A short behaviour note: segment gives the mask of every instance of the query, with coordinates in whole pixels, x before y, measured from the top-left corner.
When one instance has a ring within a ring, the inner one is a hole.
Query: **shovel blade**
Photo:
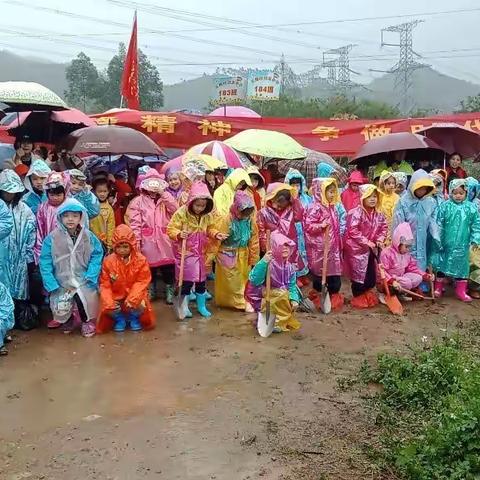
[[[266,305],[265,312],[258,312],[257,325],[257,330],[260,336],[264,338],[269,337],[272,333],[275,326],[276,316],[272,314],[270,310],[269,305]]]
[[[397,315],[403,315],[403,307],[399,300],[397,296],[393,295],[386,297],[386,303],[388,308],[392,314]]]
[[[178,320],[183,320],[187,317],[188,301],[188,296],[184,295],[177,295],[174,300],[174,308],[176,316]]]
[[[329,293],[326,286],[322,286],[321,299],[321,303],[320,308],[321,306],[321,311],[325,314],[329,314],[331,311],[331,301]]]

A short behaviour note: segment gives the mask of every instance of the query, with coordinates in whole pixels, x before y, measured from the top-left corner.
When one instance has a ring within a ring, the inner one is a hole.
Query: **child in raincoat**
[[[380,176],[379,183],[379,189],[382,193],[382,201],[381,212],[385,217],[389,230],[389,237],[391,233],[391,228],[395,207],[400,198],[398,194],[395,192],[396,188],[396,180],[395,175],[391,172],[387,171],[383,171]]]
[[[100,212],[100,207],[98,199],[90,189],[86,182],[87,178],[84,173],[77,169],[73,169],[68,171],[70,178],[70,188],[68,194],[68,196],[77,200],[84,206],[90,219],[96,217]]]
[[[440,242],[438,226],[435,220],[435,215],[437,204],[433,197],[435,186],[429,174],[423,170],[417,170],[413,174],[409,184],[407,192],[401,197],[395,208],[392,226],[393,230],[400,224],[405,222],[409,223],[413,233],[414,241],[411,248],[412,255],[416,258],[419,268],[424,272],[427,268],[427,263],[430,253],[428,246],[433,242]],[[427,291],[429,286],[425,284],[421,284],[422,291]]]
[[[181,176],[181,169],[176,169],[173,167],[168,169],[165,174],[165,178],[168,184],[166,191],[171,194],[173,198],[177,201],[182,193],[183,189],[182,181]]]
[[[112,329],[117,332],[123,332],[128,325],[133,332],[143,329],[152,329],[155,325],[155,320],[149,299],[148,288],[151,281],[150,267],[146,259],[138,250],[136,237],[130,227],[126,225],[121,225],[115,228],[112,241],[113,253],[104,259],[100,279],[100,314],[97,326],[97,333],[106,333]]]
[[[115,214],[113,209],[108,200],[110,189],[108,180],[101,178],[93,182],[93,191],[96,197],[98,198],[100,210],[99,215],[90,220],[90,229],[99,239],[107,252],[111,252],[112,246],[113,233],[115,229]]]
[[[19,176],[12,170],[5,170],[0,173],[0,196],[12,214],[14,226],[9,236],[0,241],[0,282],[6,286],[15,302],[29,299],[29,273],[35,265],[33,251],[36,239],[36,220],[32,210],[24,203],[20,201],[25,188]]]
[[[345,209],[347,213],[351,210],[361,205],[361,196],[360,192],[359,187],[367,182],[365,178],[362,173],[358,170],[353,170],[350,174],[348,178],[348,185],[346,189],[341,193],[341,200]]]
[[[243,191],[236,191],[229,215],[221,220],[220,231],[228,236],[220,245],[216,257],[215,301],[217,306],[234,308],[240,310],[245,310],[247,306],[244,297],[244,291],[250,269],[259,259],[259,251],[258,230],[254,218],[255,205],[249,194]]]
[[[344,234],[346,213],[341,201],[337,181],[332,178],[314,178],[312,184],[311,189],[314,201],[307,209],[304,216],[304,229],[305,233],[309,268],[313,281],[313,291],[309,296],[317,308],[320,308],[320,299],[318,295],[322,288],[321,279],[323,267],[325,234],[328,233],[329,241],[329,246],[326,281],[328,290],[331,297],[332,308],[336,310],[342,307],[344,303],[344,299],[340,292],[343,267],[342,244],[342,238]]]
[[[270,242],[271,248],[250,272],[249,281],[245,290],[245,299],[253,306],[256,312],[263,311],[266,305],[262,301],[268,266],[270,272],[271,284],[270,305],[272,314],[276,316],[275,332],[277,333],[300,329],[301,323],[295,318],[295,313],[300,301],[299,291],[296,285],[296,267],[289,260],[296,246],[294,242],[278,231],[274,231],[271,235]]]
[[[395,194],[396,192],[400,197],[403,196],[406,191],[407,186],[408,182],[408,177],[406,173],[402,172],[393,172],[396,181],[396,185]]]
[[[381,212],[382,193],[372,183],[360,186],[361,205],[347,213],[346,230],[344,241],[344,265],[346,275],[350,278],[353,297],[351,304],[354,308],[369,308],[378,304],[378,298],[373,289],[376,284],[376,265],[374,249],[383,247],[388,231],[388,227],[384,216]]]
[[[442,252],[439,270],[435,284],[435,296],[441,297],[443,293],[442,285],[445,276],[455,278],[455,293],[457,298],[465,303],[473,300],[467,293],[467,286],[469,275],[469,256],[470,246],[477,250],[480,243],[480,215],[475,205],[467,200],[467,188],[466,181],[462,179],[455,179],[450,182],[449,190],[450,198],[439,207],[437,213],[437,221],[440,231]]]
[[[297,275],[303,276],[307,266],[299,251],[298,242],[297,228],[296,224],[303,222],[304,209],[299,199],[295,197],[295,190],[290,185],[276,182],[268,185],[265,206],[260,211],[257,216],[259,232],[260,248],[264,253],[266,250],[267,231],[273,232],[278,231],[294,242],[295,248],[291,249],[291,253],[290,262],[297,265]]]
[[[14,303],[8,288],[4,284],[0,282],[0,356],[8,355],[8,351],[4,345],[6,340],[11,340],[8,336],[8,331],[12,329],[15,323],[14,316]],[[0,198],[0,242],[9,237],[10,234],[13,229],[13,217],[11,212],[5,203]]]
[[[210,317],[211,315],[206,306],[207,250],[209,239],[223,241],[228,236],[220,232],[216,226],[216,221],[213,213],[213,200],[209,193],[207,186],[202,182],[194,182],[191,187],[187,204],[179,208],[172,217],[167,228],[167,233],[172,242],[175,256],[176,279],[178,279],[181,260],[182,242],[186,238],[186,250],[183,277],[183,284],[180,294],[189,296],[194,286],[198,311],[202,317]],[[193,314],[188,310],[187,319]]]
[[[68,199],[58,208],[57,219],[58,226],[45,238],[42,247],[39,264],[44,286],[50,297],[50,307],[54,318],[48,324],[48,328],[56,328],[63,326],[64,333],[70,333],[81,324],[81,331],[83,336],[88,337],[95,335],[95,324],[98,312],[98,280],[101,269],[103,254],[103,249],[99,240],[88,228],[88,215],[84,207],[77,201],[73,199]]]
[[[52,171],[48,176],[45,185],[47,200],[41,204],[37,212],[37,226],[36,241],[34,251],[35,262],[38,264],[40,254],[43,242],[47,235],[52,232],[57,225],[57,211],[59,207],[65,201],[68,188],[69,180],[68,174]]]
[[[175,278],[175,259],[171,243],[166,230],[169,222],[178,207],[177,203],[170,193],[166,191],[168,185],[155,169],[150,169],[140,184],[140,195],[132,200],[128,208],[128,216],[131,227],[137,239],[140,251],[146,257],[151,269],[152,283],[150,291],[152,299],[158,298],[158,282],[157,277],[161,276],[166,286],[166,303],[171,305],[173,301]]]
[[[252,184],[247,191],[251,194],[255,204],[256,211],[258,211],[264,206],[265,190],[265,180],[256,166],[252,165],[247,168],[246,170],[249,175]]]
[[[213,198],[216,211],[220,216],[226,216],[229,214],[230,208],[233,203],[235,192],[239,190],[246,190],[247,188],[252,186],[251,180],[249,174],[242,168],[237,168],[227,177],[222,185],[216,189]]]
[[[50,167],[42,160],[37,159],[33,160],[25,179],[25,185],[28,191],[22,198],[22,201],[27,204],[36,216],[39,207],[46,199],[46,195],[44,189],[44,185],[48,176],[51,171]]]

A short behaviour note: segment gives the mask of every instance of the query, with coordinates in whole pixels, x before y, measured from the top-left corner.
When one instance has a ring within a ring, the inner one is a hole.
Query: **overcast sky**
[[[323,51],[349,44],[356,44],[351,53],[351,69],[361,74],[352,76],[352,80],[367,82],[380,74],[369,69],[387,70],[398,60],[398,47],[380,47],[380,32],[382,28],[416,19],[425,20],[413,30],[414,50],[425,58],[419,60],[428,63],[441,72],[480,84],[480,41],[477,34],[480,21],[480,2],[476,0],[395,1],[363,0],[302,0],[297,2],[273,0],[178,0],[174,2],[161,0],[138,0],[139,44],[157,66],[165,83],[172,83],[215,71],[216,66],[272,67],[282,53],[295,71],[304,72],[321,63]],[[16,53],[67,62],[80,51],[87,53],[99,68],[104,68],[115,51],[119,41],[128,42],[136,2],[127,0],[84,0],[73,2],[61,0],[0,0],[0,49],[8,49]],[[398,34],[389,33],[386,41],[398,44]],[[454,13],[438,13],[453,10],[458,11]]]

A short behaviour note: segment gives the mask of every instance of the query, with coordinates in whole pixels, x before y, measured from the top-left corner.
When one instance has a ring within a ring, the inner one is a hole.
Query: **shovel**
[[[188,295],[182,295],[181,292],[183,284],[184,270],[185,256],[186,254],[187,238],[182,239],[180,264],[179,273],[178,288],[176,297],[175,297],[173,306],[178,320],[183,320],[186,318],[188,310]]]
[[[257,325],[257,331],[261,337],[266,338],[270,336],[273,331],[275,325],[276,317],[275,315],[271,313],[270,297],[271,293],[271,283],[270,268],[270,264],[268,264],[266,274],[265,302],[265,312],[258,312]],[[270,251],[270,233],[271,232],[267,231],[267,251]]]
[[[435,301],[435,295],[434,280],[431,278],[429,282],[430,284],[430,290],[431,298],[430,298],[433,304]],[[429,266],[428,269],[430,275],[432,276],[433,272],[433,270],[432,266]]]
[[[399,300],[397,296],[391,295],[390,290],[388,286],[383,265],[379,261],[378,257],[374,254],[376,259],[384,289],[386,297],[386,304],[391,313],[395,315],[403,315],[403,307]]]
[[[325,230],[324,237],[324,245],[323,260],[322,273],[321,284],[322,282],[321,291],[321,300],[320,305],[321,309],[324,314],[329,314],[331,311],[331,302],[330,297],[327,286],[326,279],[327,275],[328,257],[330,246],[330,239],[329,234],[330,228],[328,225]]]

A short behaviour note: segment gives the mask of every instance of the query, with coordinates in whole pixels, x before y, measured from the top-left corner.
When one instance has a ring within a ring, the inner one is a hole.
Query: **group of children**
[[[195,159],[162,174],[146,166],[139,169],[135,196],[120,219],[112,202],[110,177],[95,176],[88,185],[86,174],[78,169],[55,173],[41,160],[34,160],[23,180],[13,169],[0,172],[0,354],[8,353],[3,343],[15,322],[16,305],[32,296],[31,282],[36,271],[41,274],[44,305],[48,304],[52,315],[47,327],[69,333],[79,328],[85,337],[104,332],[149,329],[156,325],[150,302],[160,296],[163,280],[166,304],[173,304],[175,294],[195,300],[201,317],[210,317],[207,277],[215,278],[214,293],[216,305],[254,313],[265,309],[266,284],[270,284],[270,306],[276,318],[276,332],[298,329],[300,325],[294,313],[303,298],[302,287],[312,284],[308,296],[318,309],[324,280],[334,309],[343,307],[342,274],[351,280],[352,307],[365,309],[379,303],[376,287],[385,295],[385,290],[379,283],[379,272],[384,273],[391,293],[427,292],[429,284],[435,280],[435,296],[442,296],[447,277],[456,281],[456,295],[462,301],[472,301],[467,292],[470,273],[469,255],[480,243],[480,218],[475,195],[470,199],[468,179],[454,178],[445,192],[447,172],[417,170],[408,182],[404,172],[382,171],[375,186],[358,170],[351,171],[346,188],[341,192],[331,166],[319,164],[316,178],[309,187],[300,171],[290,169],[283,183],[266,184],[258,168],[212,171]],[[183,280],[180,291],[175,292],[179,277]],[[188,307],[186,317],[193,316]]]

